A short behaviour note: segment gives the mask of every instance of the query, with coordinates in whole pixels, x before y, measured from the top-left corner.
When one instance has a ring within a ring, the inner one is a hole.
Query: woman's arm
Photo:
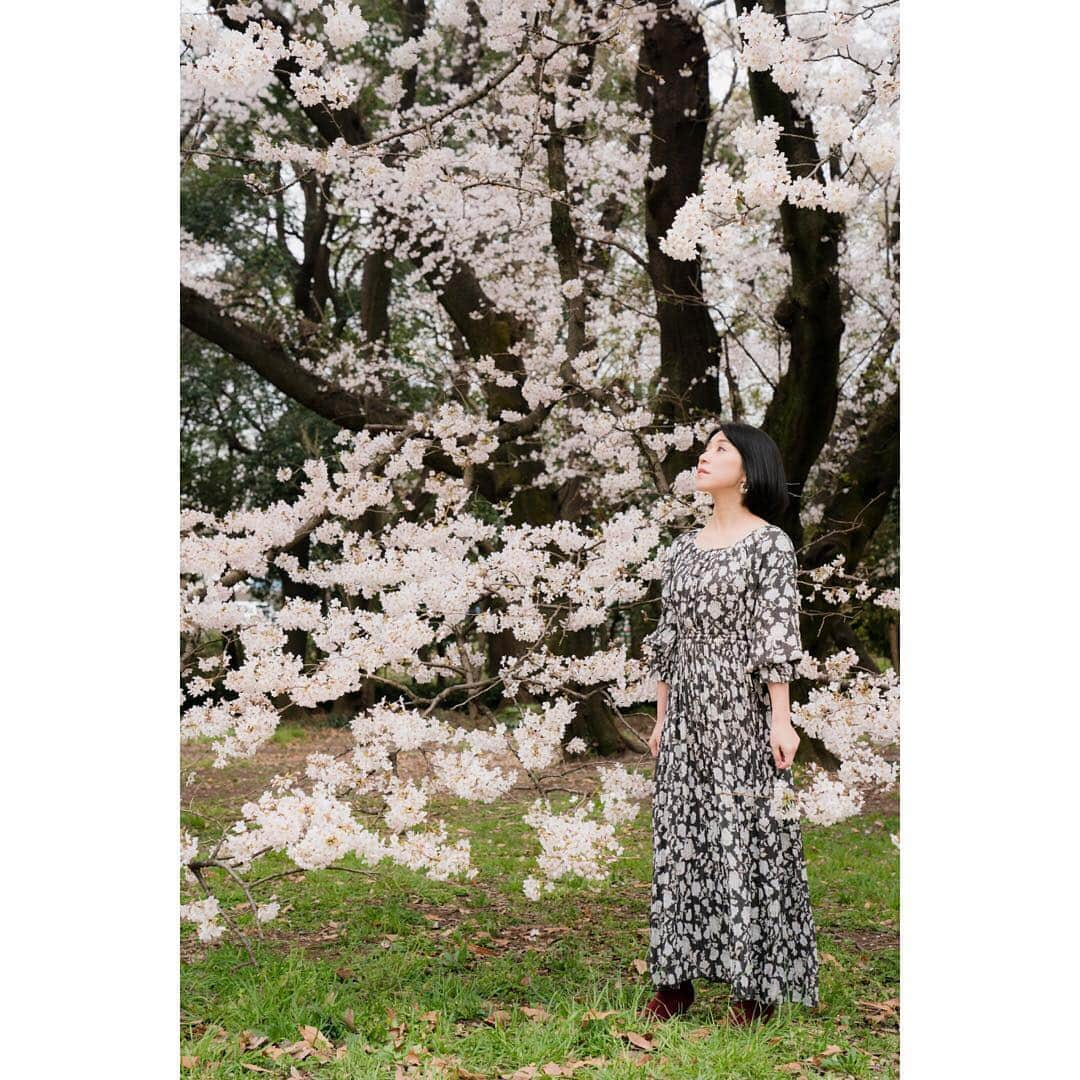
[[[669,684],[664,681],[658,681],[657,686],[657,726],[662,726],[666,713],[669,691]]]
[[[764,548],[758,567],[752,629],[752,653],[748,667],[767,685],[770,702],[770,745],[778,768],[787,768],[792,764],[799,740],[790,720],[790,682],[796,673],[796,664],[804,655],[801,644],[800,621],[801,600],[797,579],[797,562],[793,544],[785,532],[779,531]]]
[[[677,622],[672,602],[673,541],[665,551],[662,564],[661,610],[656,629],[643,639],[644,656],[649,670],[657,679],[657,720],[648,743],[654,757],[658,756],[659,742],[669,699],[669,682],[674,672],[675,645],[678,637]]]
[[[770,745],[777,768],[788,768],[792,764],[800,740],[790,720],[790,684],[786,682],[768,682],[768,690],[771,704]]]

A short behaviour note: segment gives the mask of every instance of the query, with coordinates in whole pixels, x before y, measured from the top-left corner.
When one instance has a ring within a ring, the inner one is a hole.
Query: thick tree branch
[[[183,325],[206,340],[216,345],[260,374],[287,396],[329,420],[351,430],[360,430],[368,420],[362,401],[355,395],[336,387],[304,368],[288,354],[276,340],[220,311],[212,301],[188,286],[180,285],[181,320]]]

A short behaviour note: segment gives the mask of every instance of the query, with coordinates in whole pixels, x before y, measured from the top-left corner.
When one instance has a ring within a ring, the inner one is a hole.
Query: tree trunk
[[[649,273],[654,292],[660,341],[661,373],[668,387],[658,400],[658,414],[670,422],[703,412],[718,414],[722,406],[718,375],[722,363],[721,342],[709,311],[703,304],[700,260],[674,260],[660,250],[660,242],[682,205],[699,190],[709,107],[708,50],[697,16],[682,8],[676,10],[670,0],[660,0],[654,24],[643,31],[636,84],[637,101],[650,121],[649,172],[663,170],[663,175],[645,180],[645,221]],[[673,451],[668,457],[670,476],[688,467],[695,453],[691,451]],[[681,76],[680,69],[689,69],[690,77]]]
[[[802,538],[801,495],[807,477],[831,433],[837,406],[841,340],[844,328],[838,269],[839,242],[845,225],[843,214],[799,207],[785,201],[779,206],[784,248],[788,254],[792,281],[773,314],[790,342],[790,361],[784,375],[778,378],[762,425],[781,449],[792,499],[782,524],[799,547]],[[812,122],[797,111],[793,97],[779,88],[768,71],[751,71],[748,75],[751,100],[757,121],[770,114],[780,125],[779,147],[794,179],[812,174],[820,158]],[[736,0],[740,14],[757,4],[786,24],[785,0]]]

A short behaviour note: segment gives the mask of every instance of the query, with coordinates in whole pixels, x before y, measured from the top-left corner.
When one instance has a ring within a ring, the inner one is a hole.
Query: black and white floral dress
[[[727,548],[698,548],[695,531],[682,534],[669,545],[664,557],[660,622],[644,642],[650,671],[670,686],[654,777],[653,848],[649,965],[654,986],[668,986],[698,977],[730,985],[732,998],[818,1005],[818,961],[799,819],[772,810],[778,783],[793,791],[790,769],[777,769],[769,744],[771,711],[767,682],[790,682],[802,655],[795,553],[791,538],[780,527],[766,523]]]

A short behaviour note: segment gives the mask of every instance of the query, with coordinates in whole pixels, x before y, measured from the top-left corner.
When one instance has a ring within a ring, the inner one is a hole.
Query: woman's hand
[[[658,755],[659,749],[659,744],[663,726],[663,718],[657,721],[651,734],[648,740],[648,745],[652,755],[655,759]]]
[[[770,736],[770,745],[777,767],[783,769],[791,766],[800,740],[788,717],[782,720],[776,719],[771,723]]]
[[[670,686],[663,680],[657,680],[657,719],[652,733],[648,741],[648,745],[654,758],[658,757],[660,738],[669,702]]]

